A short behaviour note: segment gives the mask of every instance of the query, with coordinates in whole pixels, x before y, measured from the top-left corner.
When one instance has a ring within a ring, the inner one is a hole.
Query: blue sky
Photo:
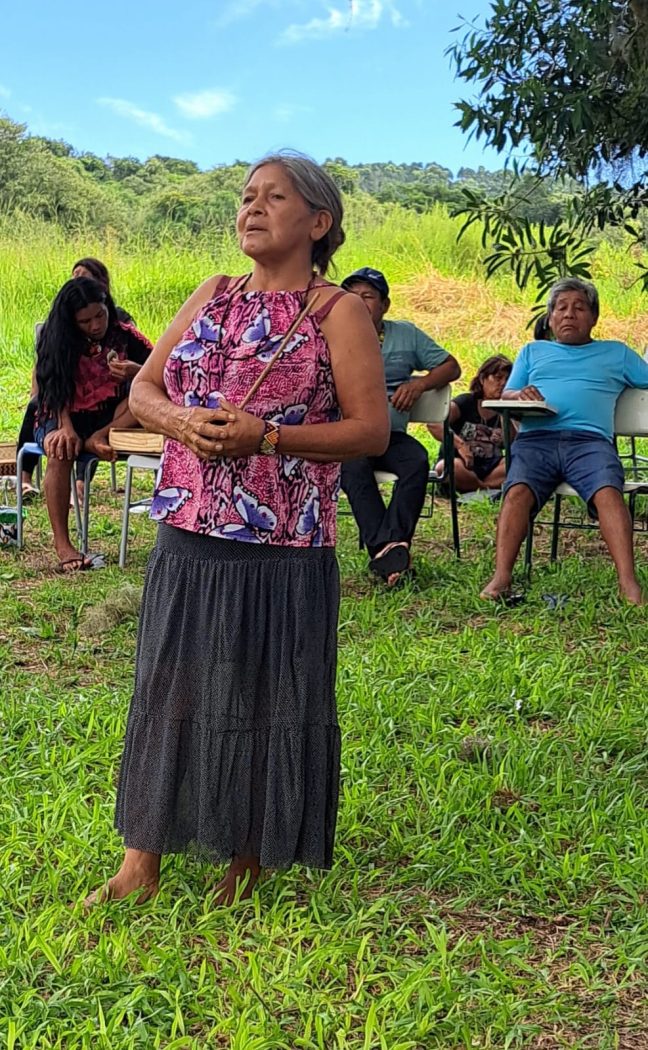
[[[501,159],[455,129],[453,104],[466,90],[455,79],[444,51],[454,38],[451,31],[463,19],[482,18],[489,8],[488,0],[203,0],[154,3],[150,0],[116,0],[83,6],[48,0],[24,0],[4,6],[0,44],[0,109],[35,133],[64,139],[78,149],[106,155],[145,157],[156,153],[194,159],[203,168],[237,159],[249,160],[277,147],[287,146],[306,151],[319,160],[337,156],[350,161],[436,161],[456,171],[461,166],[501,167]]]

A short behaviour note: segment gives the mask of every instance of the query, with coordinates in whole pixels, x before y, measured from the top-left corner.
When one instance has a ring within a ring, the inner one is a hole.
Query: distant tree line
[[[138,234],[153,240],[176,233],[180,236],[231,225],[237,209],[241,184],[247,165],[243,160],[201,171],[195,162],[156,154],[143,162],[134,157],[100,156],[78,151],[64,141],[29,134],[27,126],[0,116],[0,214],[8,215],[20,213],[55,223],[66,229],[112,230],[117,234]],[[462,188],[493,198],[503,193],[514,178],[510,172],[462,168],[455,174],[435,162],[349,164],[338,156],[324,163],[341,189],[347,195],[370,198],[384,204],[396,204],[422,214],[441,202],[452,210],[464,202]],[[534,188],[522,206],[526,220],[551,226],[562,217],[570,195],[569,180],[557,179]]]

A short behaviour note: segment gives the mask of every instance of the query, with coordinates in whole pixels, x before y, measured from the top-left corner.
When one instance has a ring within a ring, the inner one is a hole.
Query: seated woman
[[[503,355],[494,355],[485,360],[470,384],[470,393],[460,394],[451,401],[449,423],[454,435],[455,460],[454,465],[456,490],[463,493],[486,489],[501,488],[505,478],[505,464],[503,456],[503,434],[499,415],[482,407],[482,401],[499,399],[512,369],[512,362]],[[439,424],[429,424],[428,429],[433,436],[442,441],[443,435],[443,426]],[[440,459],[435,468],[438,474],[444,471],[444,461]]]
[[[107,268],[101,260],[93,257],[84,257],[73,264],[72,271],[72,278],[85,277],[93,279],[104,288],[107,293],[111,295],[110,286],[110,276]],[[18,439],[18,451],[26,444],[33,441],[37,396],[35,370],[32,376],[32,387],[30,393],[30,400],[25,412]],[[36,494],[36,490],[33,486],[32,480],[38,457],[30,454],[25,454],[23,458],[23,467],[21,479],[24,500],[32,499]],[[135,325],[134,320],[128,312],[120,307],[116,306],[117,317],[119,321]],[[37,325],[37,330],[42,326]]]
[[[98,282],[82,277],[67,282],[58,293],[38,339],[36,373],[38,393],[35,437],[48,457],[45,479],[45,495],[61,572],[70,572],[91,568],[94,562],[80,553],[71,543],[68,525],[70,482],[74,461],[83,451],[105,460],[113,460],[115,455],[108,442],[110,426],[126,428],[138,425],[128,408],[128,387],[153,348],[151,344],[134,326],[119,321],[111,296]]]

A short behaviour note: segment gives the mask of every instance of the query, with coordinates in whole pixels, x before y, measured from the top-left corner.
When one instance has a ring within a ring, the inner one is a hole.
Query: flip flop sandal
[[[105,560],[103,555],[78,555],[60,562],[56,570],[60,575],[72,575],[78,572],[82,572],[105,568]]]
[[[497,597],[488,595],[480,594],[480,598],[484,601],[491,602],[492,604],[504,606],[506,608],[514,608],[524,603],[526,596],[524,592],[509,592],[500,593]]]
[[[404,544],[397,544],[384,554],[372,558],[369,563],[369,570],[386,582],[391,574],[402,574],[409,567],[410,559],[410,555],[409,548]]]
[[[22,500],[24,504],[32,502],[35,498],[39,496],[40,492],[36,488],[26,483],[22,485]]]

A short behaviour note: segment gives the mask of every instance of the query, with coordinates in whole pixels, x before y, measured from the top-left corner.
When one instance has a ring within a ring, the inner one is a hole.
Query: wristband
[[[280,434],[280,424],[272,421],[265,421],[265,430],[259,446],[259,453],[263,455],[276,455]]]

